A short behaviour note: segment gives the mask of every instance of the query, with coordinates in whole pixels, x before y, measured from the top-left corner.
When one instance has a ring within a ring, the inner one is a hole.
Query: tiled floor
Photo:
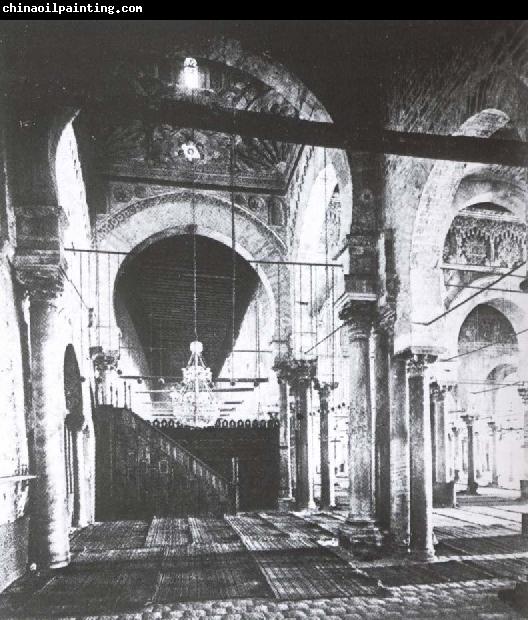
[[[513,503],[436,510],[437,561],[425,564],[381,555],[364,561],[337,547],[335,535],[345,513],[250,513],[218,519],[155,519],[151,522],[117,522],[94,525],[77,532],[72,539],[73,560],[69,567],[47,575],[32,575],[18,581],[0,596],[0,616],[6,618],[66,617],[150,619],[211,617],[238,620],[257,618],[482,618],[517,618],[522,616],[497,598],[498,591],[528,577],[528,539],[520,536],[521,512],[528,510],[527,504]]]

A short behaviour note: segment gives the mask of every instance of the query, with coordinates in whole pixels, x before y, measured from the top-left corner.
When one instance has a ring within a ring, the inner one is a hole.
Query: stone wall
[[[502,131],[505,137],[526,139],[528,111],[525,82],[528,61],[526,40],[528,36],[526,24],[507,26],[492,39],[481,40],[477,37],[466,40],[463,49],[454,48],[450,53],[443,53],[442,64],[434,54],[421,64],[413,55],[396,59],[397,69],[390,77],[391,93],[388,103],[386,124],[388,128],[404,131],[447,134],[456,133],[467,120],[487,109],[502,111],[509,120]],[[416,216],[428,178],[435,165],[435,161],[408,157],[386,156],[384,197],[385,213],[385,227],[394,230],[396,264],[400,288],[398,311],[397,336],[401,348],[410,343],[411,299],[410,281],[412,242]],[[469,127],[464,134],[488,136],[498,131],[496,115],[480,115],[476,126]],[[443,163],[445,186],[453,182],[455,170],[461,179],[472,167]],[[494,174],[503,172],[495,167]],[[429,232],[434,234],[434,223]],[[437,187],[436,194],[443,190]]]

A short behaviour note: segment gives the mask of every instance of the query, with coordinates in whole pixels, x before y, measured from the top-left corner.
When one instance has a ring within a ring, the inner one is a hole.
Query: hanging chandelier
[[[181,384],[172,391],[173,414],[184,425],[196,427],[205,427],[213,425],[220,414],[218,403],[213,393],[212,374],[210,368],[206,366],[202,356],[203,346],[200,341],[193,341],[190,345],[191,355],[187,367],[182,369],[183,379]]]

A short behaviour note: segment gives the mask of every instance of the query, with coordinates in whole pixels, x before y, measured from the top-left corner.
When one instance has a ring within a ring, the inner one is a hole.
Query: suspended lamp
[[[212,426],[220,414],[219,407],[212,391],[212,371],[206,366],[202,357],[203,345],[200,341],[196,340],[190,343],[190,349],[191,355],[187,367],[182,369],[183,380],[179,388],[173,391],[172,397],[174,412],[179,421],[188,426],[201,427]]]

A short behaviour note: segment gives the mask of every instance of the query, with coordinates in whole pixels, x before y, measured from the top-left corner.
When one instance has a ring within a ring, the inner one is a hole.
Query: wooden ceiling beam
[[[121,121],[126,117],[130,119],[143,119],[149,122],[170,124],[177,127],[185,127],[237,135],[242,137],[331,148],[338,148],[353,152],[368,152],[376,154],[389,154],[431,159],[528,167],[528,142],[488,138],[404,132],[370,126],[364,127],[306,120],[259,112],[215,108],[198,103],[170,100],[152,101],[142,97],[136,98],[87,102],[87,107],[92,107],[107,116],[113,116]]]

